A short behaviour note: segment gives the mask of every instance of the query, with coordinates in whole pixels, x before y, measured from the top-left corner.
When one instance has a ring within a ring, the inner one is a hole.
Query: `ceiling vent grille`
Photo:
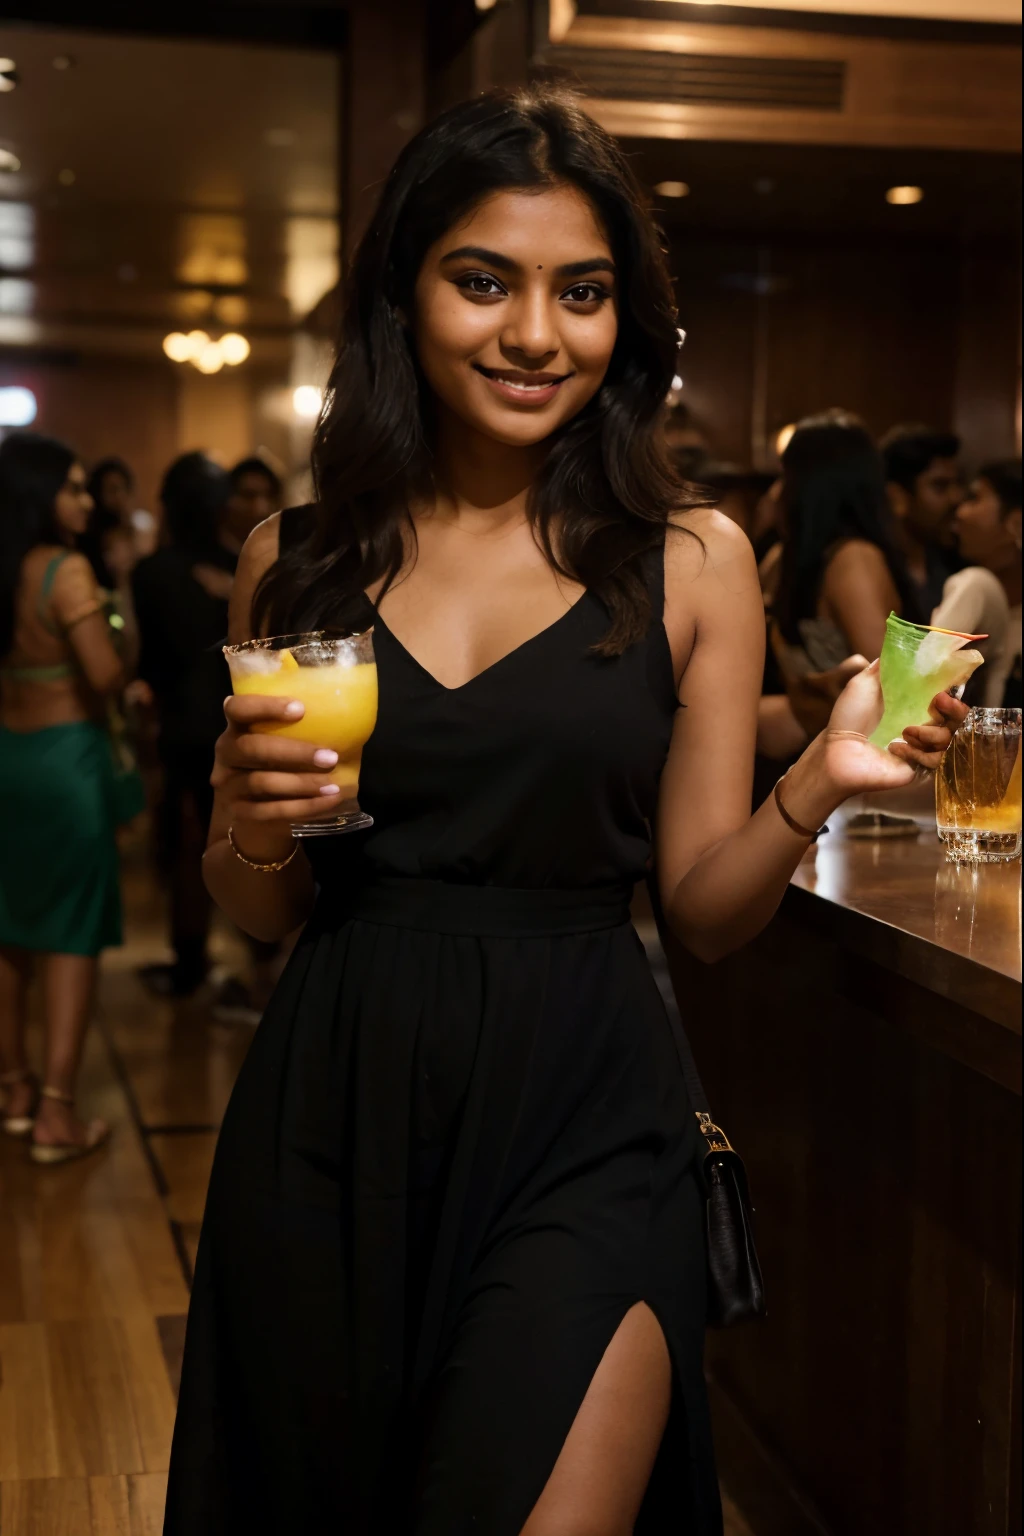
[[[603,50],[572,47],[548,50],[544,64],[562,74],[568,74],[586,94],[611,99],[670,102],[693,105],[839,112],[843,106],[845,63],[841,60],[765,58],[669,53],[634,50]]]

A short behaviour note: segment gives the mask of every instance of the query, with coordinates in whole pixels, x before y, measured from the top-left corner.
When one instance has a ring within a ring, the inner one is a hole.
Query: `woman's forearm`
[[[251,868],[234,852],[225,836],[209,844],[203,859],[204,882],[215,902],[235,923],[254,938],[267,942],[279,941],[304,923],[312,910],[315,892],[312,873],[301,847],[284,869],[270,873]],[[287,856],[287,850],[260,850],[246,846],[245,850],[252,858],[264,861]]]
[[[698,958],[711,962],[726,956],[758,934],[773,916],[799,862],[809,845],[809,840],[786,825],[772,795],[746,823],[704,853],[669,892],[662,892],[666,919],[675,936]],[[821,751],[817,741],[811,745],[786,777],[782,798],[789,814],[809,831],[819,828],[840,802],[840,797],[824,785],[820,769]]]

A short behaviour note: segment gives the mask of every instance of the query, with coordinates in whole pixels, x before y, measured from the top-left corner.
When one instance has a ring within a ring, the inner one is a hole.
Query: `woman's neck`
[[[522,447],[504,444],[482,434],[441,410],[434,463],[434,477],[437,494],[434,513],[450,520],[496,531],[508,524],[521,521],[526,515],[529,492],[545,460],[549,445],[545,442]]]

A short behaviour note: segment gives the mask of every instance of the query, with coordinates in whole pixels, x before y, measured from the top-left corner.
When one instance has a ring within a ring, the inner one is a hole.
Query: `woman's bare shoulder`
[[[252,638],[251,610],[253,597],[262,578],[278,558],[280,539],[280,513],[275,513],[255,528],[247,538],[240,554],[229,604],[229,637],[233,644]]]
[[[671,516],[665,551],[666,596],[696,585],[706,591],[724,585],[727,590],[760,590],[756,561],[749,539],[735,522],[712,506],[677,513]]]

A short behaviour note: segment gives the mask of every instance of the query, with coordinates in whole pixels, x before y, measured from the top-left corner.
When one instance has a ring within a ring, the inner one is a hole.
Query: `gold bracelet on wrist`
[[[284,859],[273,861],[260,861],[252,859],[240,850],[235,839],[233,827],[228,827],[227,840],[234,855],[246,866],[258,872],[268,874],[278,872],[286,868],[295,857],[299,847],[298,841],[293,839],[292,849]]]
[[[784,775],[774,786],[773,794],[776,806],[783,820],[792,831],[809,841],[813,841],[822,833],[828,830],[825,826],[816,831],[809,830],[792,817],[782,802],[780,790],[782,784],[788,775]]]

